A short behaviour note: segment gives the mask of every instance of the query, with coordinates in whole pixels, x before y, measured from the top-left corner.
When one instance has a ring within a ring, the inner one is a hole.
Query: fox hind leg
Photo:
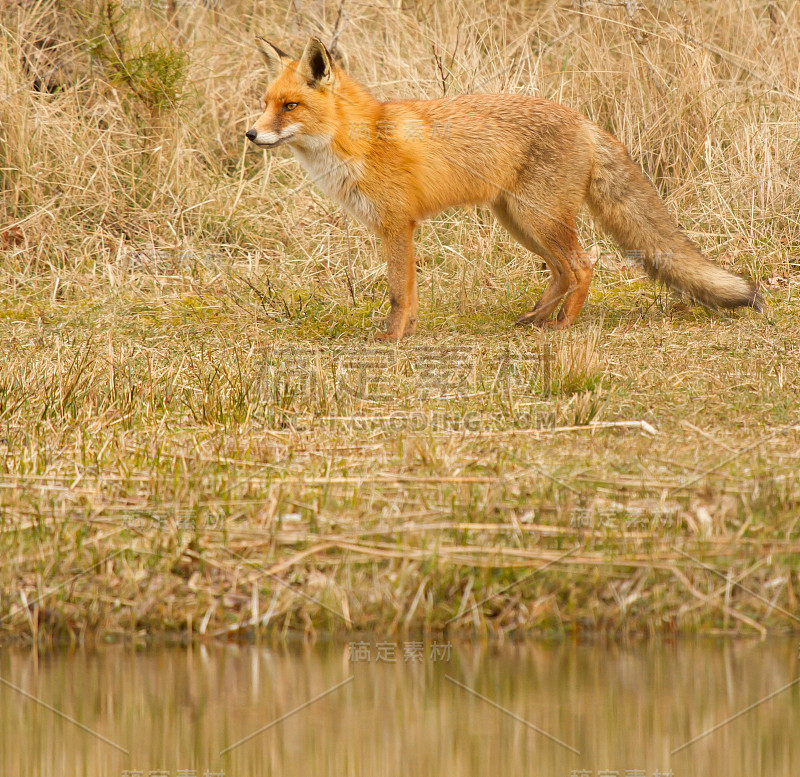
[[[543,322],[544,327],[558,329],[566,329],[573,323],[583,307],[587,298],[594,270],[593,253],[583,251],[577,239],[577,233],[575,225],[568,227],[560,223],[552,230],[541,237],[543,244],[550,254],[557,256],[559,261],[567,265],[570,280],[570,284],[563,299],[559,312],[555,320]]]
[[[544,293],[532,310],[522,315],[515,323],[536,325],[559,329],[567,328],[576,318],[586,300],[593,272],[593,265],[589,256],[582,251],[578,242],[574,214],[559,220],[537,213],[525,218],[518,208],[502,199],[493,204],[492,209],[499,221],[520,244],[542,257],[550,270],[551,276]],[[561,309],[556,319],[552,321],[547,320],[561,304]]]
[[[504,200],[499,200],[492,204],[492,209],[498,220],[519,243],[532,252],[542,257],[550,271],[550,277],[545,291],[532,310],[522,315],[515,323],[519,324],[538,323],[546,319],[564,297],[570,285],[569,273],[564,272],[566,268],[552,257],[544,246],[539,241],[533,231],[526,227]]]
[[[565,299],[555,321],[551,322],[555,328],[567,328],[572,324],[583,307],[587,298],[594,270],[595,251],[585,252],[581,250],[576,237],[575,242],[576,247],[570,254],[571,267],[577,282],[575,286]]]

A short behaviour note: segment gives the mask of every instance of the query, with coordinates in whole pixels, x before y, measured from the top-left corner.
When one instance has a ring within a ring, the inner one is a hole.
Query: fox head
[[[331,56],[319,38],[310,38],[300,59],[295,61],[277,47],[262,38],[257,38],[257,44],[266,62],[270,79],[264,99],[264,111],[246,135],[249,140],[261,148],[274,148],[285,143],[303,146],[318,140],[328,141],[333,135],[337,124],[332,91],[336,78],[335,70]]]

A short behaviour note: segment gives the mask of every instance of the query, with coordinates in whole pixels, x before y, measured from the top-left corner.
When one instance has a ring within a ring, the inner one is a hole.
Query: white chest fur
[[[352,216],[368,227],[373,227],[377,222],[377,214],[373,204],[358,188],[358,184],[363,174],[364,163],[359,160],[341,158],[334,153],[329,142],[320,142],[313,145],[292,145],[292,151],[315,185],[337,202]]]

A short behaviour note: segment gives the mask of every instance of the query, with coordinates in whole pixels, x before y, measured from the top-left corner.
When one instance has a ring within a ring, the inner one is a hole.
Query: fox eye
[[[294,102],[284,103],[283,110],[286,111],[290,111],[295,109],[298,105],[298,103]]]

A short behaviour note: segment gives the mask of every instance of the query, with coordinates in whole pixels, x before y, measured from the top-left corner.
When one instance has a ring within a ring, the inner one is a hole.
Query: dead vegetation
[[[800,378],[800,327],[795,314],[800,258],[800,11],[766,3],[543,4],[499,7],[470,0],[454,3],[85,3],[40,0],[0,4],[0,343],[0,635],[39,640],[170,632],[239,637],[255,631],[445,629],[462,633],[732,631],[796,630],[800,589]],[[397,347],[377,346],[367,335],[386,313],[385,286],[373,239],[312,187],[287,152],[257,154],[241,138],[256,112],[264,76],[251,40],[257,32],[296,53],[310,33],[336,39],[340,58],[382,97],[427,97],[470,91],[523,91],[548,97],[584,111],[626,143],[694,239],[716,260],[758,279],[766,290],[768,313],[720,317],[675,301],[649,283],[585,222],[581,241],[601,254],[596,279],[579,325],[567,335],[512,329],[511,324],[545,283],[539,262],[515,245],[483,210],[451,211],[420,228],[421,334]]]

